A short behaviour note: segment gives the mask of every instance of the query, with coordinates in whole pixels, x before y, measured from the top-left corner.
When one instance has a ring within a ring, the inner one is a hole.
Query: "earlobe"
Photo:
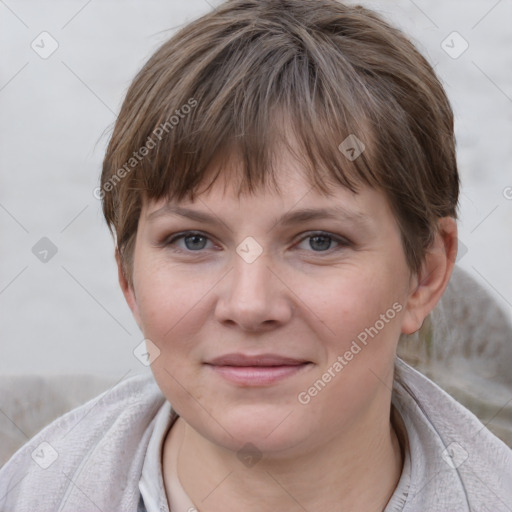
[[[118,278],[120,286],[126,301],[137,323],[142,330],[139,311],[135,293],[133,288],[130,284],[126,276],[124,271],[120,254],[118,249],[116,246],[115,251],[115,259],[117,264],[118,270]]]
[[[421,328],[425,318],[434,308],[443,294],[450,279],[456,258],[457,250],[457,225],[455,219],[451,217],[442,217],[438,223],[438,231],[432,245],[427,251],[420,274],[412,277],[408,301],[402,323],[402,333],[411,334]]]

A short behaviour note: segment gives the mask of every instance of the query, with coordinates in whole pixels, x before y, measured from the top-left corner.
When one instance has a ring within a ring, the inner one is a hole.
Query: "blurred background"
[[[167,1],[71,0],[62,1],[2,0],[0,4],[0,235],[0,376],[11,377],[8,388],[12,390],[17,376],[41,377],[91,375],[98,380],[83,390],[78,379],[67,379],[68,394],[75,394],[75,402],[133,374],[150,370],[134,355],[143,339],[119,289],[113,251],[113,242],[101,214],[100,202],[92,193],[98,185],[102,159],[112,127],[131,79],[154,51],[181,26],[221,3],[210,0]],[[512,98],[512,2],[505,0],[452,0],[443,2],[428,0],[384,0],[359,2],[374,9],[405,31],[434,67],[443,82],[455,112],[461,185],[458,264],[485,290],[507,319],[512,318]],[[34,397],[34,402],[45,400],[51,394]],[[65,402],[62,411],[73,404]],[[62,386],[54,385],[53,394]]]
[[[128,371],[145,370],[132,352],[143,339],[118,287],[112,242],[93,191],[98,185],[103,154],[121,102],[132,78],[157,47],[180,26],[220,4],[211,0],[167,1],[25,1],[5,0],[0,2],[1,71],[0,76],[0,338],[0,374],[94,374],[120,378]],[[460,207],[460,248],[458,265],[469,271],[512,318],[512,82],[512,2],[484,0],[438,2],[429,0],[380,1],[362,3],[375,9],[404,30],[427,57],[443,81],[455,112],[460,171],[463,185]]]

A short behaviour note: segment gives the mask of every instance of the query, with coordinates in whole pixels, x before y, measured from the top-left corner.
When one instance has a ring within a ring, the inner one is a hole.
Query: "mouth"
[[[300,373],[314,364],[310,361],[272,354],[264,354],[251,356],[242,354],[228,354],[214,359],[204,364],[211,369],[211,370],[224,379],[230,382],[244,387],[253,386],[267,386]]]

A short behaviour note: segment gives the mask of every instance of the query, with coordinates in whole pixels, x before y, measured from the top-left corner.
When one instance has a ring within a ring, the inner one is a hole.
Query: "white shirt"
[[[139,487],[147,512],[197,512],[193,504],[180,483],[177,473],[177,450],[173,449],[171,454],[168,480],[171,486],[168,490],[169,504],[167,500],[163,478],[162,463],[163,443],[168,431],[174,423],[178,416],[176,412],[171,410],[170,402],[166,401],[161,408],[155,418],[155,426],[149,442],[140,480]]]

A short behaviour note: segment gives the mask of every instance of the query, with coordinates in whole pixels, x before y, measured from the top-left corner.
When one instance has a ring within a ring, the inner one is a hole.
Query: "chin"
[[[307,433],[303,430],[307,422],[297,421],[297,415],[292,413],[292,409],[281,406],[270,407],[268,404],[260,406],[240,406],[228,413],[224,412],[217,418],[222,418],[221,425],[210,419],[205,430],[205,422],[200,422],[201,428],[197,428],[191,424],[202,436],[207,438],[212,442],[232,451],[238,452],[248,449],[248,445],[254,446],[256,451],[270,455],[288,451],[301,444],[308,438]]]

